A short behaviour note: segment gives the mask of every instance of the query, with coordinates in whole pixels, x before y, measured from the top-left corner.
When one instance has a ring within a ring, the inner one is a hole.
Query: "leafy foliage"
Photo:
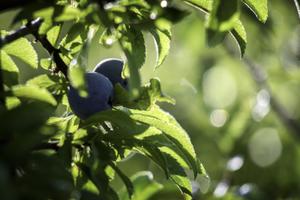
[[[176,119],[159,107],[158,102],[175,103],[173,99],[163,94],[159,79],[152,78],[147,85],[141,86],[140,70],[145,63],[146,55],[145,34],[149,33],[153,36],[157,52],[156,67],[161,66],[169,52],[171,40],[171,26],[188,15],[189,9],[183,11],[191,5],[204,11],[208,15],[206,28],[208,44],[213,46],[223,41],[227,33],[231,33],[237,41],[243,56],[247,44],[246,31],[240,19],[241,1],[209,0],[164,1],[132,0],[109,1],[90,1],[80,0],[70,1],[60,0],[25,5],[19,10],[13,21],[15,25],[27,24],[21,28],[28,30],[48,53],[47,58],[42,58],[30,39],[22,36],[8,43],[5,39],[9,32],[5,32],[1,38],[0,65],[3,89],[1,96],[4,103],[0,111],[0,144],[0,174],[7,184],[0,183],[0,188],[6,188],[1,192],[3,199],[146,199],[162,189],[162,185],[154,181],[150,172],[139,173],[130,179],[117,165],[132,152],[137,152],[152,160],[179,189],[185,199],[192,199],[192,187],[191,180],[201,175],[207,176],[205,171],[197,156],[188,134],[176,120]],[[86,120],[81,120],[71,113],[66,96],[67,87],[71,86],[79,90],[81,96],[87,96],[84,76],[88,63],[88,52],[90,43],[101,34],[96,40],[107,48],[117,41],[126,59],[126,68],[124,73],[129,79],[129,91],[117,85],[115,91],[112,110],[98,113]],[[15,57],[35,69],[39,68],[42,74],[29,79],[25,84],[18,80],[19,69]],[[260,21],[265,22],[267,18],[267,1],[243,1],[253,10]],[[123,182],[125,187],[118,193],[111,183],[116,174]],[[42,24],[36,27],[32,20],[39,20]],[[193,177],[188,177],[188,171],[193,171]],[[143,198],[139,197],[143,192]]]

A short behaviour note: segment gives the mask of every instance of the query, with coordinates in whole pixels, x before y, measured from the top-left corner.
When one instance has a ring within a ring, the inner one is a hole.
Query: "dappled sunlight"
[[[266,167],[273,164],[275,162],[276,162],[281,155],[282,151],[282,144],[278,134],[278,131],[274,128],[262,128],[255,132],[251,137],[249,141],[248,148],[250,156],[254,163],[261,167]]]
[[[236,99],[237,95],[237,86],[236,81],[235,81],[233,76],[229,70],[227,70],[225,66],[217,66],[212,68],[205,72],[203,82],[203,95],[204,101],[205,103],[213,108],[225,108],[233,104]]]

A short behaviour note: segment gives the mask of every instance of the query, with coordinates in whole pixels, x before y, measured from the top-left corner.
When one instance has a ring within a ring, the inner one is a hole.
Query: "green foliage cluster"
[[[162,102],[174,104],[174,100],[162,92],[160,82],[157,78],[150,79],[148,84],[142,86],[139,72],[145,61],[146,56],[145,33],[149,33],[154,37],[157,53],[156,67],[161,66],[169,52],[171,39],[171,26],[182,20],[191,12],[205,11],[206,19],[206,44],[213,46],[222,42],[229,32],[236,40],[242,56],[245,51],[247,41],[245,29],[240,19],[242,3],[247,5],[261,22],[265,22],[268,15],[267,0],[251,0],[239,1],[213,0],[157,1],[145,0],[95,1],[79,0],[52,0],[50,1],[36,1],[23,5],[14,18],[13,26],[22,27],[15,32],[27,33],[9,40],[13,34],[7,30],[1,30],[0,51],[0,65],[2,81],[0,120],[1,124],[0,131],[0,189],[1,199],[137,199],[146,199],[161,189],[162,185],[154,181],[150,172],[140,172],[130,179],[118,166],[118,162],[136,152],[152,160],[179,189],[184,199],[192,199],[192,188],[191,179],[207,175],[196,154],[189,136],[173,116],[161,109],[157,103]],[[81,120],[71,113],[66,94],[69,85],[79,90],[82,96],[87,96],[84,75],[88,66],[88,51],[92,41],[99,32],[101,36],[97,39],[100,45],[108,48],[114,43],[118,43],[126,58],[126,68],[123,75],[129,78],[129,91],[116,85],[112,110],[97,113],[86,120]],[[23,83],[19,81],[20,70],[18,65],[20,61],[43,73]],[[117,191],[110,185],[116,174],[122,180],[126,189]],[[26,34],[31,34],[43,50],[47,50],[47,56],[41,57],[40,53],[33,46]]]

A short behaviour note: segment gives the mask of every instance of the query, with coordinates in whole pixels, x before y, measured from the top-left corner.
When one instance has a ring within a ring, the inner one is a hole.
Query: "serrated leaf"
[[[235,25],[233,30],[231,30],[231,33],[236,40],[238,44],[240,50],[241,56],[242,58],[243,56],[244,55],[247,43],[247,35],[244,27],[241,21],[238,20]]]
[[[48,103],[55,106],[57,103],[55,99],[50,92],[49,93],[46,89],[42,88],[32,85],[18,85],[20,86],[15,86],[12,88],[12,92],[16,97],[21,98],[27,99],[40,101],[43,102]]]
[[[48,40],[52,45],[52,46],[56,47],[56,45],[61,29],[61,25],[55,25],[57,26],[53,26],[47,33],[46,36]]]
[[[251,10],[261,22],[265,23],[268,17],[268,0],[243,0],[243,1]]]
[[[177,151],[181,152],[181,156],[183,156],[183,158],[189,165],[194,172],[195,176],[201,172],[197,163],[197,159],[195,151],[193,146],[188,135],[185,131],[170,114],[164,112],[157,107],[152,107],[150,111],[145,111],[130,109],[130,117],[133,119],[138,121],[142,123],[148,124],[162,131],[165,135],[167,137],[178,147]]]
[[[14,56],[20,59],[24,62],[31,66],[31,67],[36,68],[38,67],[38,56],[35,50],[29,41],[25,38],[21,38],[5,46],[3,49],[7,54]]]
[[[9,55],[4,51],[0,51],[0,64],[3,74],[3,79],[4,83],[8,86],[10,86],[18,84],[19,71],[16,65]]]
[[[159,191],[163,188],[163,185],[160,184],[153,179],[153,174],[149,171],[141,171],[134,175],[129,179],[131,179],[134,186],[134,194],[132,198],[132,200],[148,200],[151,196]],[[125,189],[123,188],[120,193],[120,199],[123,200],[129,200],[128,196],[126,193]]]
[[[130,77],[129,82],[131,93],[134,97],[138,95],[138,90],[140,85],[141,79],[140,81],[139,69],[141,68],[145,61],[145,53],[146,55],[145,43],[144,38],[142,32],[131,27],[125,26],[124,26],[121,33],[123,34],[121,38],[120,37],[119,42],[127,58]]]
[[[153,36],[156,46],[157,57],[156,64],[156,68],[160,66],[162,64],[169,52],[171,39],[171,33],[170,29],[160,30],[156,28],[157,29],[153,29],[150,31]]]

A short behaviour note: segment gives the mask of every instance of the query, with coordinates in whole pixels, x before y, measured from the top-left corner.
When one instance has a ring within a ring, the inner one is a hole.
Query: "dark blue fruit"
[[[103,75],[107,77],[112,83],[114,85],[118,83],[122,86],[127,89],[128,88],[128,84],[127,79],[123,79],[121,75],[123,69],[124,63],[122,60],[114,58],[108,58],[110,59],[106,59],[97,64],[94,70],[94,71]]]
[[[98,73],[90,72],[85,74],[88,96],[84,97],[79,96],[77,90],[72,87],[70,87],[67,94],[70,106],[72,110],[76,115],[82,119],[85,119],[94,114],[98,112],[106,110],[111,108],[112,106],[111,104],[113,92],[113,86],[109,80],[104,76]]]

